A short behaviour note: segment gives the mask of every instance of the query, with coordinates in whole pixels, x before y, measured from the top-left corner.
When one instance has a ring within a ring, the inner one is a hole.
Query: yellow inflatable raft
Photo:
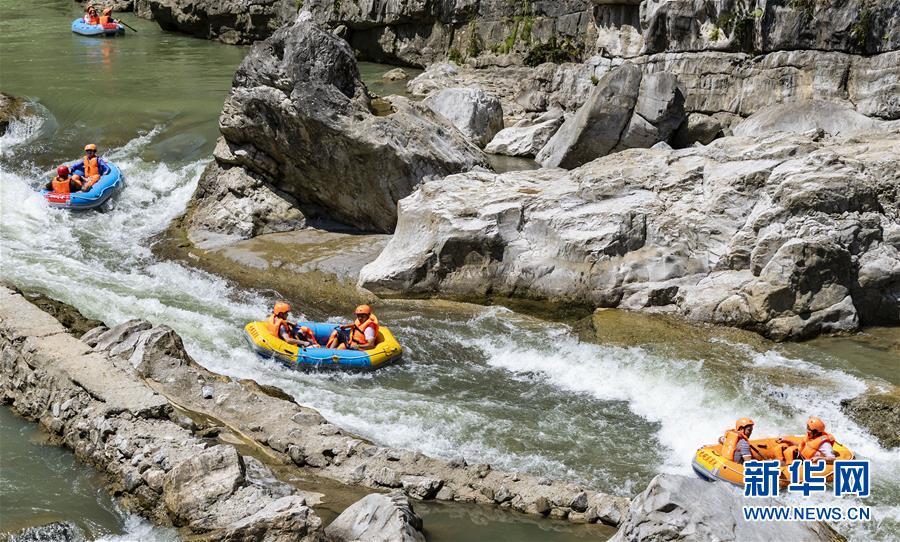
[[[249,323],[245,327],[245,337],[250,347],[261,356],[276,359],[289,367],[297,369],[314,368],[353,370],[373,370],[396,361],[401,357],[402,347],[388,328],[380,325],[376,346],[368,350],[345,350],[316,347],[304,348],[289,344],[269,333],[265,322],[258,321]],[[338,327],[333,323],[298,322],[296,326],[305,326],[311,329],[320,344],[326,344],[332,332]]]
[[[693,469],[700,477],[711,481],[720,480],[742,487],[744,486],[744,466],[721,455],[723,444],[702,446],[696,452],[692,462]],[[755,460],[770,460],[775,459],[782,460],[781,450],[784,444],[778,443],[776,437],[767,439],[752,439],[748,441],[753,448],[753,455]],[[842,444],[834,442],[833,449],[837,459],[846,460],[855,458],[853,452]],[[790,475],[788,471],[789,463],[782,462],[780,480],[780,485],[785,486],[790,483]],[[833,477],[833,464],[828,464],[824,473],[816,477],[824,477],[830,482]],[[803,437],[788,437],[800,441]]]

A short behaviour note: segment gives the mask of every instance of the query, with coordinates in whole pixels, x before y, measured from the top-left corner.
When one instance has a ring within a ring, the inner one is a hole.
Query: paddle
[[[138,31],[123,21],[121,20],[116,21],[122,24],[122,25],[136,33],[138,33]]]

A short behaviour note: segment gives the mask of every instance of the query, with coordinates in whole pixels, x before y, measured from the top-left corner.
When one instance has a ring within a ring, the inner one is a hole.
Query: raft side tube
[[[107,161],[110,171],[95,183],[88,192],[75,192],[68,194],[56,194],[43,188],[41,192],[50,207],[73,210],[87,210],[96,208],[102,205],[122,188],[124,184],[124,176],[116,165]],[[83,171],[79,170],[79,175],[83,175]]]

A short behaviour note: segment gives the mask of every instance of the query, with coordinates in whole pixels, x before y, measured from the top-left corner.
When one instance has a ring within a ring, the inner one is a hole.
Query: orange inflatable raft
[[[722,456],[722,444],[703,446],[696,451],[692,461],[693,470],[702,478],[711,481],[724,481],[740,487],[744,487],[744,466]],[[748,441],[752,447],[753,458],[757,460],[770,460],[775,459],[782,461],[781,472],[779,481],[781,486],[787,486],[790,481],[790,475],[788,471],[789,463],[783,461],[782,456],[783,443],[779,443],[775,437],[767,439],[752,439]],[[838,460],[854,459],[854,454],[850,449],[835,441],[832,448]],[[827,481],[833,480],[833,464],[827,464],[825,473],[816,477],[825,477]],[[804,437],[782,437],[799,440]]]

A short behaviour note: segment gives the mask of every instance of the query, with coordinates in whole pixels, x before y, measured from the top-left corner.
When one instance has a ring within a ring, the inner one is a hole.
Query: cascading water
[[[720,340],[703,355],[681,355],[677,345],[666,349],[599,345],[580,342],[567,326],[535,319],[501,308],[428,301],[387,302],[378,313],[405,344],[405,363],[373,374],[343,375],[293,372],[252,355],[241,341],[242,325],[265,315],[275,294],[242,290],[218,276],[154,257],[149,244],[185,209],[212,145],[213,108],[204,103],[205,113],[190,117],[163,111],[127,124],[138,137],[110,137],[105,157],[116,162],[126,174],[126,187],[102,212],[76,213],[49,209],[35,189],[62,156],[74,157],[85,136],[72,110],[66,110],[58,127],[46,110],[43,124],[16,128],[3,138],[0,168],[2,278],[20,287],[40,290],[110,324],[138,317],[175,328],[196,361],[214,371],[278,386],[342,427],[378,442],[444,457],[465,456],[467,460],[582,482],[600,490],[626,495],[640,491],[657,471],[691,474],[690,457],[700,444],[712,442],[740,415],[754,417],[758,436],[799,432],[809,412],[821,415],[840,439],[873,463],[874,495],[864,503],[875,507],[875,521],[865,524],[837,526],[857,540],[894,539],[900,535],[900,456],[881,448],[868,433],[841,413],[839,399],[855,396],[880,380],[836,367],[826,353],[810,348],[803,360],[779,348],[761,351],[744,344]],[[190,72],[191,51],[181,53],[179,70]],[[145,96],[116,98],[140,110]],[[196,39],[182,48],[215,46]],[[227,88],[227,78],[209,86]]]

